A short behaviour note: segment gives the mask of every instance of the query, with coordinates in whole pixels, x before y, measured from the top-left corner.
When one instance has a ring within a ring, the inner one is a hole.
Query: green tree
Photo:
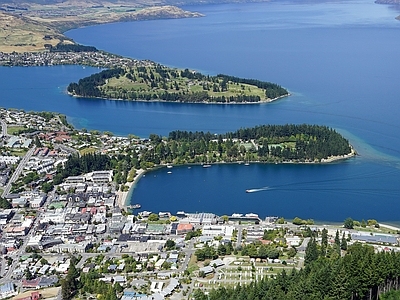
[[[290,247],[287,253],[288,257],[291,258],[295,257],[297,253],[297,251],[294,247]]]
[[[337,229],[335,236],[335,240],[334,247],[338,254],[340,255],[341,251],[340,253],[341,246],[339,234],[339,232]]]
[[[26,280],[32,280],[34,277],[29,268],[26,268],[25,272],[25,276]]]
[[[71,261],[66,278],[62,281],[61,285],[62,291],[62,299],[64,300],[68,300],[73,299],[78,289],[78,281],[79,273],[75,266],[74,260],[72,258]]]
[[[173,240],[169,239],[166,242],[165,247],[167,250],[171,250],[175,249],[176,244]]]
[[[345,237],[345,233],[343,233],[340,245],[340,249],[343,250],[347,250],[347,241]]]
[[[54,187],[52,183],[48,182],[44,182],[41,187],[43,192],[46,193],[50,192]]]
[[[11,203],[7,200],[4,198],[0,197],[0,208],[4,209],[8,209],[12,207]]]
[[[310,264],[318,259],[318,252],[316,242],[314,237],[311,237],[309,241],[306,248],[305,253],[305,262],[304,260],[305,265],[309,265]]]
[[[328,244],[328,232],[326,228],[323,228],[322,232],[321,233],[321,256],[326,256],[326,251]]]
[[[39,136],[35,136],[34,143],[36,147],[41,148],[42,146],[42,145],[38,137]]]
[[[354,223],[353,219],[349,218],[347,218],[344,222],[344,228],[349,229],[353,229],[354,227]]]
[[[303,225],[305,223],[304,220],[300,219],[302,218],[296,217],[295,217],[292,222],[294,225]]]
[[[275,222],[278,224],[285,224],[285,219],[282,217],[281,217]]]
[[[151,221],[158,221],[159,219],[159,218],[158,214],[153,213],[149,215],[148,220]]]

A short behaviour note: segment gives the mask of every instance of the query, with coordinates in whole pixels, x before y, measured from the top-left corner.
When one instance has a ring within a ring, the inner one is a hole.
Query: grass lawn
[[[17,132],[21,130],[23,130],[26,128],[22,126],[8,126],[7,129],[7,133],[10,135],[12,135]]]
[[[87,147],[89,148],[84,148],[80,150],[79,151],[79,152],[81,156],[86,154],[93,153],[94,153],[98,150],[92,147]]]
[[[62,287],[54,287],[50,288],[41,290],[38,290],[40,294],[42,299],[51,298],[53,298],[57,296],[61,288]],[[21,298],[28,297],[31,295],[32,291],[28,291],[23,293],[22,293],[10,299],[12,299],[12,300]]]
[[[193,254],[190,259],[188,265],[187,269],[190,274],[199,269],[199,268],[197,264],[197,257]]]
[[[23,149],[11,149],[10,151],[11,155],[16,156],[23,157],[27,152],[27,150]]]
[[[117,90],[132,91],[140,91],[146,94],[163,94],[165,91],[169,93],[175,93],[188,92],[193,93],[206,91],[211,97],[224,97],[251,96],[259,96],[261,100],[266,99],[265,90],[256,86],[247,84],[236,84],[229,81],[227,85],[227,91],[221,92],[214,92],[213,89],[214,84],[219,85],[223,79],[219,79],[217,83],[212,81],[192,79],[178,76],[176,77],[171,76],[165,83],[165,89],[161,88],[162,84],[158,80],[156,83],[158,87],[152,88],[150,84],[151,79],[145,79],[139,73],[137,70],[133,70],[132,76],[134,76],[135,81],[125,76],[121,76],[108,79],[106,84],[100,88],[109,96],[115,94]],[[151,77],[156,79],[154,80],[160,79],[160,76],[155,69],[151,67],[147,67],[145,73],[147,78]],[[210,90],[204,90],[203,85],[205,82]],[[177,91],[174,86],[179,86]]]

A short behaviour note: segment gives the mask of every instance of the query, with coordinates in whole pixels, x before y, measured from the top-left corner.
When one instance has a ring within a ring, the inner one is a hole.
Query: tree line
[[[104,70],[99,73],[90,75],[90,76],[79,80],[78,83],[70,83],[67,88],[68,92],[74,95],[78,95],[84,97],[102,97],[103,95],[101,91],[98,87],[106,83],[106,80],[118,76],[125,74],[124,69],[120,68],[116,68],[114,69]]]
[[[225,80],[235,83],[242,83],[246,84],[253,85],[266,90],[266,97],[272,99],[285,95],[287,95],[288,91],[277,84],[269,82],[266,82],[254,79],[238,78],[239,77],[230,76],[222,74],[218,74],[217,77],[223,78]]]
[[[58,166],[56,174],[53,179],[53,183],[56,185],[62,183],[63,179],[64,179],[70,176],[76,176],[94,171],[106,170],[112,168],[111,162],[111,158],[106,155],[91,153],[81,156],[73,155],[69,156],[68,160],[64,164],[64,168],[60,165]]]
[[[262,300],[266,299],[282,300],[315,299],[336,300],[361,300],[394,299],[399,293],[394,291],[399,290],[400,276],[400,252],[375,252],[373,247],[357,243],[349,247],[344,255],[337,254],[330,257],[323,254],[319,245],[315,244],[315,240],[311,239],[306,251],[306,266],[299,270],[293,269],[289,272],[284,270],[272,278],[265,278],[247,285],[238,285],[233,288],[221,287],[210,291],[207,296],[202,290],[197,290],[194,294],[195,300],[231,300]],[[389,292],[394,297],[390,298],[384,295]]]
[[[198,72],[191,71],[187,69],[181,71],[169,68],[159,65],[148,67],[140,66],[126,69],[118,68],[101,72],[82,79],[77,83],[70,83],[67,89],[69,93],[84,97],[95,97],[132,100],[159,100],[175,102],[188,102],[192,103],[201,102],[230,103],[250,103],[259,102],[265,99],[272,99],[288,95],[288,91],[277,84],[252,79],[248,79],[224,75],[220,74],[216,76],[206,76]],[[126,80],[119,85],[107,86],[106,80],[114,77],[118,78],[123,75]],[[260,95],[263,91],[266,97],[260,98]],[[231,87],[236,92],[230,92]],[[192,89],[193,86],[198,87]],[[263,89],[255,92],[258,89]],[[220,95],[225,92],[226,94]]]
[[[217,135],[209,132],[173,131],[166,137],[154,134],[150,134],[148,147],[144,147],[137,151],[133,148],[127,149],[125,154],[107,155],[89,153],[82,156],[70,156],[62,168],[60,164],[53,179],[53,184],[60,184],[67,176],[75,176],[93,171],[106,169],[114,171],[114,181],[118,184],[124,184],[128,181],[132,181],[137,169],[150,169],[157,165],[168,164],[206,163],[242,161],[251,162],[273,162],[292,161],[296,162],[315,161],[334,155],[344,155],[350,153],[351,149],[347,140],[335,131],[325,126],[309,125],[267,125],[241,129],[237,131]]]
[[[64,44],[60,43],[55,46],[50,45],[49,48],[50,52],[97,52],[98,50],[96,47],[92,46],[88,46],[77,44]]]

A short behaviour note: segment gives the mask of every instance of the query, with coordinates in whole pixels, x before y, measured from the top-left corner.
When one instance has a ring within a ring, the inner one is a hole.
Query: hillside
[[[68,43],[68,39],[53,28],[36,21],[24,17],[2,13],[0,11],[0,51],[5,52],[10,52],[14,51],[19,52],[27,52],[44,50],[44,45],[47,44],[55,45],[66,40]]]
[[[160,5],[160,2],[153,2],[149,1],[146,5],[139,3],[124,1],[116,3],[107,2],[66,1],[59,3],[56,1],[47,1],[27,2],[19,1],[8,3],[3,0],[0,4],[0,52],[24,52],[45,51],[45,44],[55,45],[66,40],[69,44],[73,42],[63,35],[62,33],[70,29],[93,25],[116,22],[156,19],[198,17],[202,16],[201,14],[189,12],[174,6],[166,5]]]
[[[122,68],[107,70],[101,72],[80,80],[78,83],[71,83],[68,87],[68,92],[74,95],[84,97],[94,97],[110,99],[139,100],[159,100],[175,102],[188,102],[192,103],[201,102],[228,103],[243,103],[268,102],[288,95],[288,91],[276,84],[257,80],[240,78],[225,75],[207,76],[194,71],[173,69],[157,64],[150,64],[146,67]]]

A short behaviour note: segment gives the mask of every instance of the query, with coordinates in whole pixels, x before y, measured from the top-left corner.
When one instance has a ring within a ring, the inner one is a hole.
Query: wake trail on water
[[[264,191],[270,190],[273,188],[268,187],[264,187],[262,188],[258,188],[250,189],[246,190],[246,193],[254,193]]]
[[[259,188],[254,188],[246,190],[246,193],[254,193],[275,190],[273,191],[296,192],[311,192],[332,193],[332,192],[345,194],[358,195],[366,195],[394,197],[400,194],[400,185],[397,187],[391,187],[389,188],[380,186],[374,187],[369,186],[364,188],[356,187],[342,187],[341,183],[352,181],[362,180],[374,178],[391,177],[398,177],[399,173],[398,170],[387,170],[389,171],[370,172],[337,178],[327,179],[323,180],[305,181],[293,182],[284,184],[267,186]]]

